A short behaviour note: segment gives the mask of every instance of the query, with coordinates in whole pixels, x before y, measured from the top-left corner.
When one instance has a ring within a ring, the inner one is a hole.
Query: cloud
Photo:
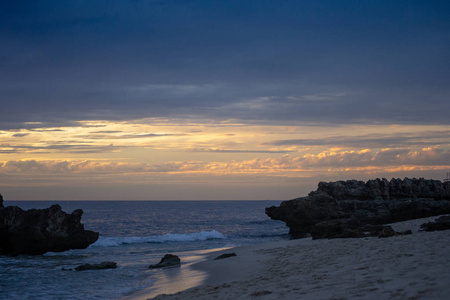
[[[202,162],[173,162],[149,164],[143,163],[106,162],[102,161],[92,161],[88,160],[78,161],[60,161],[48,160],[44,161],[28,160],[22,161],[9,161],[0,163],[0,171],[6,173],[22,173],[27,174],[32,173],[44,173],[48,174],[71,173],[96,174],[103,173],[113,173],[122,175],[129,173],[164,172],[171,172],[194,171],[201,169],[206,164]]]
[[[441,131],[421,131],[413,133],[401,132],[397,132],[382,134],[367,134],[355,136],[335,136],[321,137],[313,139],[298,139],[278,140],[267,143],[264,145],[279,146],[325,146],[359,148],[363,147],[372,148],[404,147],[409,146],[433,146],[437,144],[442,145],[450,145],[450,131],[446,130]]]
[[[1,4],[0,19],[2,54],[0,61],[0,99],[2,103],[0,129],[35,128],[30,122],[44,122],[49,127],[59,127],[82,120],[131,120],[148,117],[223,120],[236,119],[246,123],[275,124],[281,122],[298,122],[318,124],[370,123],[375,124],[449,124],[447,113],[450,109],[448,84],[449,70],[442,64],[450,59],[448,37],[449,6],[445,2],[379,3],[352,1],[341,4],[291,1],[287,3],[228,1],[226,5],[219,1],[131,1],[111,1],[108,11],[100,4],[87,1],[74,5],[40,1],[19,5],[11,1]]]
[[[18,134],[14,134],[13,137],[24,137],[30,134],[28,133],[16,133]]]
[[[390,167],[405,168],[414,166],[447,168],[450,167],[450,153],[448,150],[436,149],[425,149],[418,151],[411,151],[407,149],[385,149],[378,151],[365,150],[357,151],[325,151],[318,154],[310,154],[299,156],[285,155],[281,158],[259,159],[248,160],[240,162],[230,163],[229,167],[237,172],[266,172],[270,173],[297,172],[323,172],[332,169],[339,169],[343,168],[349,170],[363,168],[367,170],[371,168],[381,168]]]
[[[243,150],[223,149],[203,149],[195,148],[188,151],[193,152],[201,152],[220,153],[265,153],[269,154],[286,153],[292,152],[293,151],[281,150]]]
[[[445,1],[385,1],[267,1],[251,0],[209,1],[203,0],[181,1],[109,1],[107,6],[97,1],[35,1],[0,1],[0,137],[0,153],[11,162],[1,163],[2,178],[17,186],[17,192],[24,181],[46,185],[76,178],[78,186],[103,182],[105,187],[120,180],[131,185],[138,181],[145,188],[152,182],[175,185],[190,177],[190,183],[201,177],[209,183],[217,176],[221,185],[226,178],[243,185],[241,178],[246,178],[247,191],[256,186],[254,182],[274,182],[281,177],[294,186],[297,178],[314,178],[327,180],[336,174],[365,176],[374,172],[400,172],[414,169],[430,175],[434,169],[448,168],[450,90],[448,86],[450,53],[450,4]]]
[[[437,148],[426,148],[419,151],[411,151],[407,149],[385,149],[378,151],[365,150],[357,151],[325,151],[315,155],[311,154],[300,156],[294,156],[287,154],[279,158],[255,159],[239,161],[221,162],[189,161],[182,161],[151,163],[142,163],[99,161],[86,160],[80,161],[56,161],[52,160],[42,161],[31,160],[17,161],[9,161],[0,163],[0,172],[5,173],[86,173],[92,174],[103,173],[111,173],[131,176],[138,173],[184,173],[188,174],[197,173],[222,175],[231,174],[280,174],[294,172],[306,172],[310,170],[326,170],[330,168],[341,168],[352,169],[378,167],[408,167],[412,166],[433,167],[450,167],[450,151]]]
[[[108,130],[110,131],[97,131],[91,132],[94,134],[109,134],[118,133],[122,133],[122,131]]]
[[[44,122],[29,122],[29,120],[36,119],[41,119],[37,110],[36,113],[36,118],[31,115],[27,116],[27,119],[22,119],[20,113],[17,119],[11,120],[4,119],[0,123],[0,130],[10,131],[19,130],[17,129],[26,130],[40,132],[62,132],[68,127],[79,127],[90,128],[103,127],[106,125],[98,124],[90,124],[83,119],[78,118],[76,121],[69,119],[64,119],[62,114],[60,117],[52,117]],[[8,119],[12,119],[13,115],[9,115]]]
[[[100,145],[92,145],[88,143],[79,143],[81,142],[73,143],[68,142],[64,143],[56,143],[39,146],[29,145],[20,145],[0,144],[0,153],[8,154],[17,153],[30,152],[43,154],[44,153],[51,153],[52,151],[56,151],[64,153],[82,153],[86,154],[91,153],[101,153],[115,151],[126,148],[126,146]]]
[[[163,134],[153,133],[150,133],[146,134],[122,134],[120,135],[102,134],[78,135],[74,137],[85,139],[93,139],[93,140],[97,139],[101,140],[102,139],[131,139],[152,138],[162,137],[173,136],[182,136],[186,134]],[[110,132],[108,133],[112,133],[114,132]]]

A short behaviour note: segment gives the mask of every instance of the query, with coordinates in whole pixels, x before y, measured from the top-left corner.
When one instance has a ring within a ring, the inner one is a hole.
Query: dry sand
[[[450,231],[428,232],[419,232],[420,224],[434,220],[436,217],[391,224],[396,231],[412,230],[414,234],[387,238],[372,238],[317,240],[303,239],[252,246],[239,247],[209,254],[207,260],[194,265],[195,269],[210,274],[202,285],[171,295],[159,295],[153,299],[261,299],[265,300],[274,299],[450,299]],[[237,256],[219,260],[213,260],[218,254],[234,252]]]

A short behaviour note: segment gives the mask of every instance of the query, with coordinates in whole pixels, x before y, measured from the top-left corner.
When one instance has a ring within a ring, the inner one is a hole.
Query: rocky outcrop
[[[180,266],[181,262],[180,258],[178,256],[171,254],[166,254],[160,261],[158,264],[152,265],[149,266],[150,269],[157,268],[162,268],[169,267]]]
[[[4,199],[3,201],[3,197],[0,193],[0,208],[3,208],[4,207],[3,203]]]
[[[304,197],[282,202],[279,207],[272,206],[266,209],[266,214],[273,219],[284,221],[290,229],[289,234],[294,238],[303,238],[311,234],[313,238],[334,237],[350,237],[365,236],[368,232],[363,228],[369,225],[378,225],[443,214],[450,213],[450,182],[442,182],[437,180],[413,179],[405,178],[404,180],[398,179],[380,179],[370,180],[366,182],[353,180],[332,182],[319,182],[317,190]],[[378,235],[379,231],[374,231],[372,235]]]
[[[25,211],[16,206],[0,207],[0,255],[17,255],[21,254],[38,255],[43,254],[49,251],[60,252],[72,249],[83,249],[87,247],[98,239],[99,233],[91,231],[85,230],[83,225],[80,223],[83,212],[80,208],[69,214],[65,213],[59,205],[53,205],[49,208],[45,209],[33,209]]]

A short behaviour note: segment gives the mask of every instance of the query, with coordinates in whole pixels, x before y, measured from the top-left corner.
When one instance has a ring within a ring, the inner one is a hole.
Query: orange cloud
[[[380,168],[395,170],[410,170],[419,168],[426,169],[445,168],[450,166],[450,152],[436,148],[428,148],[416,151],[410,151],[406,149],[386,149],[378,151],[373,151],[366,149],[359,151],[325,151],[318,154],[307,154],[302,156],[284,155],[278,158],[257,158],[248,160],[224,162],[187,161],[158,162],[156,163],[102,161],[88,160],[65,160],[61,161],[51,160],[45,160],[41,161],[33,160],[8,161],[0,163],[0,172],[5,173],[22,173],[26,174],[34,173],[126,173],[210,173],[218,175],[223,174],[251,174],[258,173],[271,174],[275,173],[306,172],[313,170],[339,169],[344,170],[372,170]]]

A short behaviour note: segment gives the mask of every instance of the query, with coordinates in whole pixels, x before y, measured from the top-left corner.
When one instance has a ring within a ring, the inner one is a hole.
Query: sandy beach
[[[191,266],[192,270],[205,275],[201,285],[173,294],[161,294],[152,299],[446,299],[450,293],[450,231],[425,232],[419,231],[420,224],[434,220],[436,217],[391,224],[395,231],[413,230],[413,234],[384,238],[339,239],[321,240],[302,239],[258,245],[238,247],[208,254],[205,260]],[[213,259],[221,254],[235,252],[236,256],[218,260]]]

